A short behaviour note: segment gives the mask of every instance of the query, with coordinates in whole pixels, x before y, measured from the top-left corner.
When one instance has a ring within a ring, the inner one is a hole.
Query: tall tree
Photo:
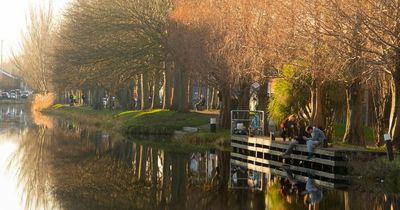
[[[37,92],[46,94],[53,90],[52,81],[52,70],[53,70],[51,57],[49,56],[52,51],[54,38],[55,26],[55,22],[53,14],[52,0],[41,1],[38,7],[30,7],[26,30],[26,31],[23,35],[21,47],[21,55],[13,55],[13,61],[21,73],[28,85]]]
[[[363,22],[370,32],[368,37],[372,44],[368,46],[367,52],[371,54],[374,58],[374,63],[379,65],[380,69],[382,70],[390,76],[392,97],[391,98],[391,109],[389,121],[389,131],[393,139],[399,143],[400,133],[400,1],[396,0],[389,1],[383,0],[367,0],[363,2],[363,6],[361,12]]]

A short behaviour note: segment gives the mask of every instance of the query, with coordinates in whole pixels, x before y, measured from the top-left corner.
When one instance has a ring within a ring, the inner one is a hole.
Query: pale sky
[[[6,61],[11,54],[12,47],[15,51],[18,51],[21,35],[22,31],[26,28],[26,19],[30,6],[38,4],[41,0],[0,0],[0,40],[3,40],[3,61]],[[58,15],[70,0],[53,0],[53,4],[55,11]]]

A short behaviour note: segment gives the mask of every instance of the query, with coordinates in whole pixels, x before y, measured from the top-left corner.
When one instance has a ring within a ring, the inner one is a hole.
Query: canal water
[[[236,210],[258,209],[283,210],[307,209],[386,210],[398,209],[400,201],[395,195],[358,190],[351,187],[342,190],[324,188],[314,184],[312,174],[305,183],[279,176],[253,172],[230,164],[230,152],[217,150],[197,151],[164,146],[154,143],[142,143],[151,141],[168,142],[162,137],[154,137],[150,139],[127,140],[118,135],[80,126],[73,123],[35,113],[29,113],[24,105],[0,105],[1,114],[0,119],[0,209],[10,210],[85,209],[195,209]]]

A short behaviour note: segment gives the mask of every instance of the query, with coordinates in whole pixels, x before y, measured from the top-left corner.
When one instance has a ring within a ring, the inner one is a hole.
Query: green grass
[[[113,131],[118,131],[128,136],[145,135],[172,135],[175,130],[181,130],[184,126],[195,127],[208,125],[210,117],[216,117],[216,114],[209,114],[194,112],[181,113],[173,111],[157,109],[151,110],[128,110],[124,111],[110,110],[95,110],[89,107],[73,107],[57,104],[51,108],[43,111],[47,114],[53,115],[82,124],[89,127],[93,127]],[[196,133],[183,135],[170,141],[171,145],[186,144],[185,147],[189,144],[202,148],[210,148],[213,146],[224,146],[230,138],[229,130],[222,130],[215,133],[206,132],[202,130]]]
[[[229,130],[223,130],[216,133],[210,133],[202,132],[196,133],[180,136],[171,137],[163,136],[129,136],[129,139],[134,142],[154,148],[161,148],[166,151],[182,152],[195,151],[203,151],[211,149],[217,149],[226,151],[229,150],[229,146],[230,140]]]
[[[170,133],[176,130],[180,130],[186,126],[194,127],[203,125],[208,124],[209,120],[213,115],[199,113],[195,112],[181,113],[173,111],[165,110],[152,110],[148,111],[143,111],[134,113],[126,114],[122,116],[129,116],[125,124],[127,130],[129,134],[138,133],[142,133],[146,134],[149,133],[153,133],[152,130],[159,130],[163,132]],[[149,129],[149,132],[144,130]]]
[[[336,123],[334,129],[334,135],[336,139],[342,139],[344,135],[345,131],[345,124],[340,123]],[[372,128],[368,127],[364,127],[364,133],[366,142],[369,143],[374,142],[374,132]]]
[[[352,182],[354,186],[359,186],[361,189],[374,192],[381,193],[392,193],[400,195],[400,176],[399,178],[400,170],[400,156],[396,155],[394,161],[389,161],[387,157],[385,156],[380,157],[375,160],[371,161],[363,162],[351,162],[350,168],[350,172],[353,176]]]

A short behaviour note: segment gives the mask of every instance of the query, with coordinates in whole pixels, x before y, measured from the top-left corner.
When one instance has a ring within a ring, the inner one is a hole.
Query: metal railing
[[[240,110],[232,110],[231,113],[231,135],[243,135],[256,136],[260,136],[264,135],[264,111],[260,111]]]

